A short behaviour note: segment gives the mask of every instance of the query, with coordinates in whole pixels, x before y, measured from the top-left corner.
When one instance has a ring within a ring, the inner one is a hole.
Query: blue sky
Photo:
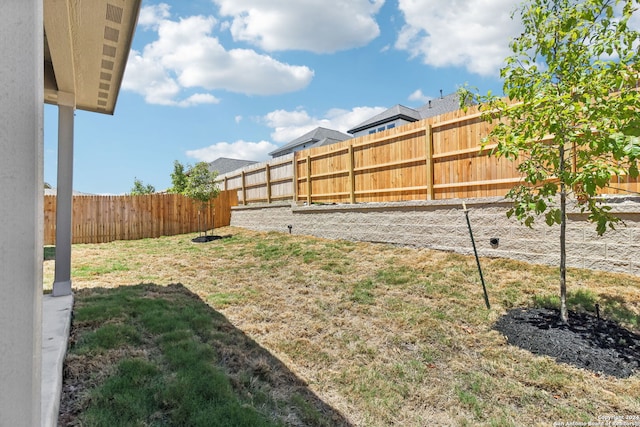
[[[345,131],[396,103],[416,108],[442,93],[449,94],[465,83],[479,88],[481,92],[502,90],[498,76],[511,37],[519,32],[519,24],[511,20],[511,13],[518,0],[175,0],[163,2],[144,1],[114,116],[77,111],[75,121],[74,190],[97,194],[120,194],[129,192],[136,177],[160,191],[170,186],[174,159],[188,165],[223,157],[260,161],[269,159],[267,153],[319,126]],[[57,140],[57,108],[47,105],[45,109],[45,181],[56,186]]]

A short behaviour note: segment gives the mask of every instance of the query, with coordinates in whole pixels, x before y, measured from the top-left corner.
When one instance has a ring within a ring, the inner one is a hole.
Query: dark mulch
[[[199,236],[192,239],[191,240],[192,242],[197,243],[204,243],[208,242],[225,238],[229,238],[233,236],[229,235],[225,235],[223,236],[217,235],[207,235],[205,236]]]
[[[620,378],[626,378],[640,371],[640,335],[634,333],[609,320],[601,319],[586,313],[569,312],[569,326],[560,321],[559,311],[541,308],[517,308],[509,311],[495,323],[494,329],[505,335],[509,343],[539,355],[546,355],[554,358],[558,361],[594,372],[601,373]]]

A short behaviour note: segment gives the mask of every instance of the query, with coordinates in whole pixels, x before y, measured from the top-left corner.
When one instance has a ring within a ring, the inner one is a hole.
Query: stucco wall
[[[0,68],[0,145],[0,214],[0,426],[41,426],[41,418],[42,280],[43,240],[43,133],[43,10],[41,1],[10,1],[2,3],[0,17],[0,48],[3,58]]]
[[[388,243],[429,248],[471,254],[473,250],[461,200],[378,203],[300,206],[293,204],[276,204],[233,207],[231,225],[254,230],[288,232],[287,225],[292,225],[292,233],[316,236],[325,238]],[[598,237],[594,225],[574,206],[570,206],[567,229],[567,256],[568,266],[618,272],[640,275],[640,198],[618,198],[608,201],[613,210],[626,222]],[[510,205],[503,198],[465,200],[479,256],[509,258],[540,264],[559,265],[559,226],[548,227],[541,217],[532,230],[505,215]],[[498,248],[493,248],[489,241],[493,238],[499,238]]]

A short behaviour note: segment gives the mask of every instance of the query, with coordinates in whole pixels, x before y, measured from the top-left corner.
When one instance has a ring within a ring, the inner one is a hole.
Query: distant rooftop
[[[56,196],[57,194],[57,189],[55,188],[45,188],[44,191],[44,195],[47,196]],[[84,193],[73,190],[72,195],[77,196],[81,196],[83,195],[85,196],[94,195],[89,193]]]
[[[279,148],[269,153],[273,157],[281,156],[297,150],[296,148],[300,149],[305,148],[316,147],[342,141],[351,138],[351,136],[338,131],[321,127],[319,127],[299,137]]]
[[[378,126],[379,124],[386,123],[392,120],[399,119],[403,119],[412,122],[417,121],[421,119],[420,112],[411,108],[398,104],[369,119],[361,123],[355,127],[347,131],[348,133],[353,134],[365,129]]]
[[[460,99],[458,93],[453,93],[443,97],[437,98],[429,101],[424,105],[418,109],[421,119],[424,119],[453,111],[460,110]]]
[[[209,163],[209,170],[218,172],[218,175],[221,175],[258,163],[255,161],[244,160],[221,157]]]
[[[460,109],[459,102],[459,97],[456,92],[451,94],[430,100],[424,105],[415,109],[398,104],[367,120],[346,132],[353,134],[369,128],[373,128],[384,123],[399,119],[402,119],[408,122],[413,122]]]

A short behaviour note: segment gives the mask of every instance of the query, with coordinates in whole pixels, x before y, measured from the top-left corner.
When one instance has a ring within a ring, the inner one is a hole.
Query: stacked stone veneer
[[[254,230],[288,232],[288,225],[292,226],[292,233],[335,239],[386,243],[429,248],[466,254],[474,253],[461,200],[425,201],[301,206],[296,204],[280,204],[239,206],[232,209],[231,225]],[[593,269],[640,275],[640,198],[619,198],[607,201],[614,211],[625,222],[601,236],[596,235],[595,227],[575,205],[570,205],[567,228],[567,260],[570,267]],[[476,246],[480,256],[510,258],[533,263],[559,265],[559,225],[547,226],[542,216],[532,230],[505,215],[511,203],[501,198],[465,200]],[[500,239],[498,246],[493,248],[490,241],[494,238]]]

